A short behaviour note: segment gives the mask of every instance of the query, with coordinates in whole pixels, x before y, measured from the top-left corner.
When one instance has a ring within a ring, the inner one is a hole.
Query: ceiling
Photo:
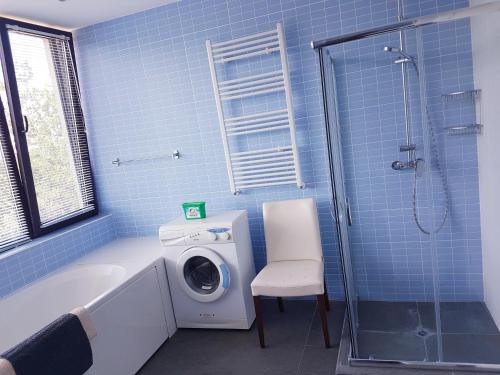
[[[72,30],[97,23],[175,2],[180,0],[64,0],[0,0],[0,16],[25,20],[44,25],[68,30]]]

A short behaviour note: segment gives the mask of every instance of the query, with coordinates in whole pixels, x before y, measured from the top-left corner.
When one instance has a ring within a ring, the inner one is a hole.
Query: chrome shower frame
[[[399,20],[395,23],[316,41],[311,41],[311,47],[318,51],[323,91],[323,103],[325,108],[329,108],[326,98],[326,81],[323,64],[323,57],[327,47],[353,41],[369,38],[374,36],[418,28],[429,25],[458,20],[487,13],[500,12],[500,1],[441,13],[437,15],[418,17],[405,20]],[[443,373],[443,375],[459,372],[466,374],[489,373],[500,373],[500,365],[471,363],[433,362],[427,362],[395,360],[360,359],[355,356],[357,349],[351,340],[348,358],[349,365],[366,368],[366,374],[378,372],[382,368],[399,371],[403,374],[408,370],[413,374],[412,370],[423,370],[422,373],[431,374]],[[336,216],[339,217],[338,207],[341,203],[333,192],[333,200]],[[342,264],[345,260],[341,257],[344,251],[341,238],[339,238],[339,248]],[[336,183],[333,171],[330,171],[332,186]],[[325,120],[328,128],[329,119],[326,109],[325,112]],[[328,141],[329,156],[333,153],[332,146]],[[344,266],[343,268],[344,284],[347,280]],[[352,335],[353,322],[349,321]],[[412,144],[408,142],[407,146],[411,148]],[[346,286],[346,294],[350,292]],[[408,57],[401,54],[408,61]],[[340,236],[339,232],[337,228],[337,236]],[[439,309],[435,313],[439,316]],[[407,149],[402,151],[415,151]],[[357,369],[352,373],[357,373]]]
[[[401,30],[412,29],[424,26],[438,24],[444,22],[453,21],[469,17],[500,11],[500,2],[493,2],[477,6],[464,8],[456,10],[441,13],[436,15],[417,17],[382,26],[320,40],[315,41],[311,41],[311,48],[317,49],[347,42],[364,39],[374,36],[394,32],[398,32]]]

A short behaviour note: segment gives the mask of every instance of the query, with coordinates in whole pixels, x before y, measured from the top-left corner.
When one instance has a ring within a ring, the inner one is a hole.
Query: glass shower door
[[[346,193],[344,183],[344,177],[338,108],[334,64],[327,50],[321,52],[323,96],[324,100],[330,168],[332,172],[333,199],[331,203],[331,210],[332,220],[335,221],[341,255],[344,271],[344,279],[346,299],[348,306],[349,321],[353,355],[357,356],[358,342],[357,344],[358,299],[354,282],[351,258],[351,250],[349,232],[349,228],[352,224],[352,219],[349,199]]]
[[[432,239],[419,231],[415,225],[412,194],[415,169],[410,167],[401,170],[393,168],[394,163],[406,163],[407,155],[401,146],[407,146],[406,116],[401,65],[404,60],[399,58],[399,54],[391,53],[399,42],[398,32],[325,48],[321,57],[329,142],[330,160],[338,221],[337,228],[344,272],[353,346],[353,358],[382,361],[436,361],[439,357],[435,339],[437,335],[435,279],[432,263]],[[409,113],[413,126],[412,137],[417,158],[425,158],[420,121],[420,99],[418,73],[408,63]],[[419,188],[419,210],[429,203],[428,190]],[[414,31],[407,33],[410,55],[416,55]],[[428,177],[423,169],[418,179],[419,186],[426,186]]]

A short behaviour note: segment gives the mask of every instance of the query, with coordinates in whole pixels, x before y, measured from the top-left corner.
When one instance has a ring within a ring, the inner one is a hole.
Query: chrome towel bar
[[[174,150],[172,154],[168,155],[163,155],[155,156],[140,158],[123,160],[119,158],[118,157],[113,160],[112,159],[112,164],[118,167],[124,164],[130,164],[128,163],[147,161],[152,161],[166,159],[171,158],[175,160],[179,159],[180,157],[180,153],[178,150]]]

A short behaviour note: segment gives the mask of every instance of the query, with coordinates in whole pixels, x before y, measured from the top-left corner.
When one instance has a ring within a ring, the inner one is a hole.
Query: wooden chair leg
[[[324,337],[325,347],[328,348],[330,347],[330,339],[328,327],[328,322],[327,318],[326,305],[327,297],[326,299],[324,294],[322,295],[317,295],[318,304],[320,317],[321,318],[323,334]]]
[[[262,315],[262,310],[260,296],[253,296],[254,305],[255,309],[256,317],[256,322],[259,338],[261,348],[265,347],[264,335],[264,331]]]
[[[283,301],[282,297],[277,297],[278,307],[280,312],[284,312],[284,308]]]
[[[326,310],[329,311],[330,311],[330,306],[328,294],[327,289],[326,278],[324,281],[324,293],[326,305]]]

